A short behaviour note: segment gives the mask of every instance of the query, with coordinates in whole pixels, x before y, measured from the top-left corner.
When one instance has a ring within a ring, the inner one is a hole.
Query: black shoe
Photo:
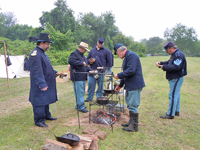
[[[49,117],[51,118],[46,118],[46,120],[57,120],[57,118],[53,117]]]
[[[179,112],[175,112],[175,116],[179,116]]]
[[[84,102],[90,102],[88,100],[84,100]]]
[[[165,116],[160,116],[160,118],[165,119],[174,119],[174,116],[170,116],[166,114]]]
[[[85,110],[87,107],[88,106],[85,106]],[[76,107],[75,109],[77,109]]]
[[[48,125],[44,123],[43,124],[41,123],[37,124],[35,124],[36,126],[41,127],[48,127]]]
[[[179,116],[179,112],[175,112],[175,116]],[[167,113],[166,114],[167,116]]]
[[[78,110],[83,113],[87,113],[89,111],[86,109],[82,109],[84,110]]]

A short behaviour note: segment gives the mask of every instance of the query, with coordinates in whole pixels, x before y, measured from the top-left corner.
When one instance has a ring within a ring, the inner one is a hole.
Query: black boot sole
[[[128,127],[130,125],[126,124],[121,124],[122,127]]]
[[[138,132],[138,129],[137,131],[135,130],[131,130],[124,128],[121,129],[128,132]]]

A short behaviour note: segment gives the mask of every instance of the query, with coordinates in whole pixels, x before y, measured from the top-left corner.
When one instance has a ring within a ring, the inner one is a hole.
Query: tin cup
[[[100,76],[97,74],[93,77],[96,79]]]

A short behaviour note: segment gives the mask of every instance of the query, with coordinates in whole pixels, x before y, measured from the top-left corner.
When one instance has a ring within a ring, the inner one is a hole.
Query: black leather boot
[[[123,124],[121,124],[121,126],[126,127],[128,127],[129,126],[132,119],[131,118],[131,112],[129,110],[129,121],[127,123]]]
[[[129,112],[131,113],[131,117],[132,121],[131,119],[130,124],[127,128],[122,128],[122,130],[130,132],[137,132],[138,130],[138,113]]]
[[[171,116],[166,114],[165,116],[160,116],[160,118],[165,119],[174,119],[174,116]]]

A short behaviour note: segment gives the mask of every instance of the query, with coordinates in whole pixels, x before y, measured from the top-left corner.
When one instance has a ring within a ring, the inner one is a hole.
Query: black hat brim
[[[55,43],[52,41],[48,41],[42,40],[38,40],[38,42],[44,42]]]

